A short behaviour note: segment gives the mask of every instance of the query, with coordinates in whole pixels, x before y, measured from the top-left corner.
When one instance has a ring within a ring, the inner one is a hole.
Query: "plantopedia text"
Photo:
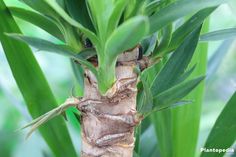
[[[225,148],[227,149],[223,148],[200,148],[201,153],[202,152],[209,153],[233,153],[236,151],[232,148]]]

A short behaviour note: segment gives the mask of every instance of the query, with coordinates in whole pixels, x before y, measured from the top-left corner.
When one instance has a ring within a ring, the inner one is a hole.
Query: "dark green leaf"
[[[19,34],[9,33],[11,34],[6,34],[9,36],[15,39],[23,41],[36,48],[39,50],[42,50],[57,53],[61,55],[70,56],[74,56],[75,54],[75,52],[69,47],[65,45],[59,45],[43,39],[32,37],[30,37]]]
[[[11,13],[15,16],[31,23],[37,26],[54,36],[63,41],[64,41],[64,38],[62,33],[58,27],[55,23],[54,21],[53,21],[49,18],[45,16],[39,14],[35,12],[31,11],[21,8],[13,7],[8,8],[10,9]]]
[[[193,66],[193,67],[188,70],[180,76],[174,81],[174,84],[178,84],[184,81],[185,80],[192,74],[196,67],[196,65]]]
[[[0,22],[0,39],[8,61],[17,84],[24,98],[28,108],[33,118],[35,118],[56,107],[57,103],[45,78],[40,68],[31,51],[27,45],[21,42],[13,40],[3,34],[3,32],[12,33],[20,33],[20,31],[9,11],[6,7],[2,0],[0,0],[0,19],[5,22]],[[39,129],[44,139],[51,149],[53,153],[56,157],[62,157],[66,156],[75,157],[77,156],[66,127],[62,117],[58,117],[45,125]]]
[[[77,28],[84,33],[86,37],[87,37],[91,40],[94,45],[96,45],[98,42],[98,40],[95,34],[87,28],[82,25],[73,19],[67,14],[63,8],[61,8],[59,4],[54,1],[56,0],[47,0],[46,2],[52,9],[50,10],[54,10],[56,13],[56,15],[60,17],[65,21],[72,26],[76,27]]]
[[[186,82],[184,82],[173,87],[153,97],[155,106],[153,107],[157,110],[159,110],[163,109],[168,108],[172,105],[177,103],[188,94],[202,81],[204,77],[200,77]]]
[[[90,29],[90,30],[94,31],[94,28],[90,19],[86,4],[86,1],[82,0],[65,0],[65,3],[68,11],[71,17],[80,23],[85,27]]]
[[[141,132],[141,125],[140,125],[136,127],[135,130],[135,145],[134,152],[137,154],[135,155],[139,155],[141,150],[140,144]]]
[[[184,100],[192,100],[191,105],[186,105],[179,107],[171,109],[171,115],[168,117],[164,117],[168,120],[170,116],[172,134],[168,135],[172,137],[173,154],[177,157],[188,157],[196,155],[196,148],[198,140],[199,125],[200,121],[201,112],[201,108],[204,95],[205,83],[203,82],[198,85],[195,89],[184,98]],[[196,68],[188,79],[189,80],[193,79],[197,77],[206,75],[206,69],[207,59],[208,45],[205,43],[199,43],[199,44],[189,65],[190,68],[196,65]],[[201,32],[203,33],[208,31],[209,24],[209,20],[208,18],[204,24]],[[183,144],[183,140],[185,141]]]
[[[143,91],[144,93],[143,98],[144,96],[143,101],[144,106],[143,104],[142,107],[139,112],[141,112],[142,113],[151,111],[153,106],[153,98],[152,93],[149,87],[147,79],[144,75],[141,75],[140,79],[141,79],[143,86],[144,91]]]
[[[151,36],[147,38],[146,38],[143,40],[142,40],[140,44],[141,44],[142,52],[143,50],[143,55],[148,56],[152,53],[156,45],[157,41],[157,35],[155,34]]]
[[[175,80],[183,74],[189,63],[190,62],[193,55],[198,42],[200,32],[201,28],[197,28],[199,29],[194,30],[185,40],[183,43],[172,55],[161,71],[156,77],[153,82],[151,88],[153,95],[157,95],[157,94],[162,92],[174,85]]]
[[[46,1],[48,0],[19,0],[23,2],[35,10],[45,15],[52,16],[50,17],[58,18],[58,16],[54,10],[52,10],[52,9],[48,4]],[[53,1],[55,0],[51,0]]]
[[[217,6],[230,0],[190,0],[192,1],[186,0],[180,0],[182,1],[178,1],[171,3],[171,4],[152,15],[149,20],[150,20],[150,34],[151,34],[159,30],[163,27],[176,20],[182,17],[198,11],[205,8]]]
[[[203,22],[216,8],[217,7],[211,7],[213,8],[209,8],[201,10],[194,15],[181,26],[173,33],[171,41],[169,45],[168,49],[163,52],[159,52],[162,54],[175,50],[184,40],[189,33],[190,33],[195,29],[200,26]]]
[[[208,149],[212,148],[221,149],[227,149],[235,142],[236,138],[236,120],[235,122],[236,116],[235,112],[236,110],[236,91],[227,103],[223,110],[218,117],[208,137],[205,145],[204,148]],[[217,153],[219,152],[213,153],[202,152],[201,157],[223,157],[225,153],[226,152]]]
[[[228,28],[230,29],[225,29],[212,32],[204,34],[200,36],[200,41],[212,41],[223,40],[231,38],[235,38],[236,36],[236,28]]]

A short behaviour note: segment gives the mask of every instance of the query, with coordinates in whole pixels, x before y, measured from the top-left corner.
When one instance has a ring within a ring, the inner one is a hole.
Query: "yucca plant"
[[[55,156],[63,156],[74,157],[76,154],[63,121],[62,117],[51,119],[64,113],[67,108],[74,107],[79,111],[80,120],[82,141],[82,147],[81,156],[86,157],[104,156],[117,157],[143,156],[141,145],[141,136],[146,130],[147,126],[154,125],[156,129],[161,157],[194,157],[196,147],[201,106],[204,84],[200,85],[193,94],[186,97],[205,77],[207,44],[202,44],[197,48],[201,31],[206,33],[208,27],[207,22],[203,25],[204,20],[221,4],[228,0],[110,0],[20,0],[34,10],[12,7],[7,8],[2,0],[0,0],[0,38],[15,79],[23,95],[34,120],[23,128],[31,127],[28,137],[38,127]],[[77,87],[81,94],[68,98],[63,104],[58,107],[53,95],[40,69],[29,48],[22,42],[25,42],[38,49],[63,55],[70,58],[71,64],[78,82]],[[230,113],[235,106],[235,94],[224,110],[216,123],[215,127],[223,129],[213,129],[206,144],[207,147],[219,146],[226,148],[233,144],[235,137],[235,123],[233,122],[234,114]],[[41,28],[56,38],[62,44],[57,44],[43,39],[21,35],[18,27],[11,15],[27,21]],[[221,143],[226,127],[233,125],[228,131],[233,135],[228,141]],[[206,37],[214,38],[215,33],[201,36],[201,40],[210,40]],[[182,136],[188,136],[186,147],[181,146]],[[146,156],[157,156],[153,150]],[[182,133],[187,126],[189,132]],[[221,124],[225,121],[231,121],[226,125]],[[212,154],[203,154],[201,156],[212,156]],[[187,113],[189,119],[183,119]],[[216,155],[223,156],[224,152]],[[221,138],[214,139],[216,135]],[[41,127],[46,121],[50,121]],[[231,34],[235,30],[230,30]]]

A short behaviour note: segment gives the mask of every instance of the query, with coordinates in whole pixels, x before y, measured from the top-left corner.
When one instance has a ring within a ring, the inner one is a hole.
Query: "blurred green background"
[[[26,106],[14,80],[0,44],[0,127],[0,157],[46,157],[51,156],[49,149],[37,131],[26,141],[25,137],[27,130],[19,131],[16,130],[31,120],[31,118],[26,108]],[[224,41],[210,42],[209,47],[208,57],[210,61],[214,55],[215,56],[217,51],[220,52],[217,60],[213,64],[209,64],[206,85],[205,98],[203,104],[198,147],[197,152],[200,152],[200,147],[202,147],[210,130],[223,107],[236,88],[236,40],[230,39]],[[62,103],[67,97],[71,95],[71,88],[75,85],[75,81],[69,61],[67,58],[55,54],[40,52],[34,49],[34,53],[49,82],[57,101]],[[210,18],[210,31],[233,27],[236,26],[236,4],[229,5],[223,5],[212,14]],[[31,36],[39,36],[45,39],[57,42],[54,38],[42,30],[28,23],[16,18],[17,22],[24,34]],[[80,149],[80,141],[79,130],[74,128],[68,123],[69,130],[78,153]],[[8,6],[15,6],[26,7],[17,0],[4,0]]]

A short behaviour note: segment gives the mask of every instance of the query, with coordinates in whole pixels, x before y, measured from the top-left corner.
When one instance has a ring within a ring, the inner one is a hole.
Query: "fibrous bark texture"
[[[116,69],[116,76],[117,80],[112,87],[108,92],[106,96],[103,96],[99,93],[96,79],[91,72],[87,70],[85,73],[85,93],[83,99],[85,103],[80,105],[79,109],[82,113],[81,119],[82,127],[82,157],[132,157],[133,153],[134,145],[134,128],[139,122],[141,118],[138,115],[136,111],[136,99],[137,91],[136,87],[137,81],[137,75],[134,71],[134,67],[136,64],[138,53],[136,49],[132,53],[124,53],[119,57]]]

